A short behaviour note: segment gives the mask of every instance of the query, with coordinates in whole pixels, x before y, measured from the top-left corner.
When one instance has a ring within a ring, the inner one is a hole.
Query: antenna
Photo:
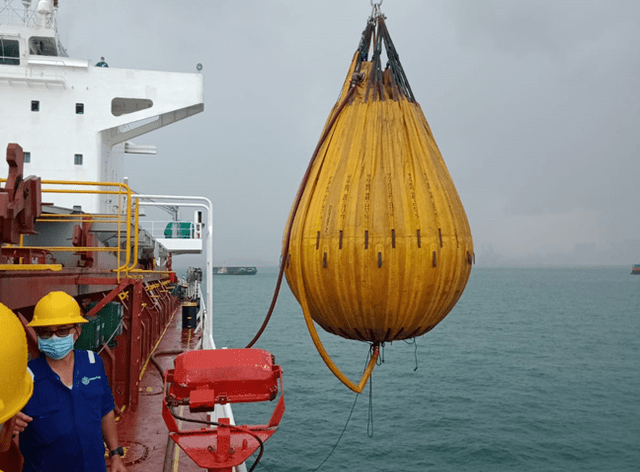
[[[27,24],[28,20],[31,3],[31,0],[22,0],[22,4],[23,4],[25,10],[24,13],[24,21],[25,25]]]

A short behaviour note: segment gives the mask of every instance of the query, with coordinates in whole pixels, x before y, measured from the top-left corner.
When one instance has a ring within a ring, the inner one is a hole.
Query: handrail
[[[99,214],[77,213],[64,214],[46,213],[36,219],[37,222],[62,223],[97,223],[114,224],[118,242],[116,247],[98,246],[25,246],[22,237],[19,245],[12,245],[11,247],[26,250],[40,250],[52,252],[112,252],[116,254],[117,260],[117,267],[114,271],[119,281],[122,274],[127,275],[129,271],[134,269],[138,262],[137,257],[137,249],[139,229],[137,217],[134,223],[134,229],[132,227],[131,208],[133,201],[133,192],[127,184],[114,182],[76,181],[50,180],[41,180],[42,188],[42,193],[64,194],[113,195],[118,195],[117,213],[113,214],[97,213]],[[136,259],[132,264],[131,258],[132,228],[136,237],[134,239]],[[124,243],[124,250],[121,243],[123,239],[123,223],[126,227]],[[6,178],[0,178],[0,183],[6,182]],[[45,186],[58,186],[63,188],[49,188]],[[125,251],[124,263],[122,259],[122,251]],[[71,187],[86,187],[88,188],[69,188]],[[88,187],[103,187],[97,189]]]
[[[131,265],[127,266],[126,271],[127,272],[134,270],[138,262],[137,259],[139,240],[139,230],[138,232],[139,224],[139,200],[135,198],[134,224],[136,229],[134,239],[134,248],[132,253],[136,255],[136,259]],[[129,255],[129,251],[127,251],[127,255]]]
[[[138,268],[139,261],[138,256],[140,245],[140,232],[143,228],[140,221],[140,207],[166,205],[166,203],[147,202],[142,199],[154,198],[158,200],[184,200],[178,206],[205,208],[209,213],[208,232],[210,236],[212,223],[211,210],[211,201],[202,197],[183,197],[135,194],[127,184],[114,182],[76,181],[42,180],[42,193],[68,194],[117,195],[116,214],[100,213],[46,213],[37,218],[36,222],[59,223],[102,223],[115,233],[118,243],[112,247],[92,245],[82,246],[26,246],[22,237],[19,245],[3,245],[3,247],[11,247],[15,249],[55,252],[74,252],[78,253],[101,252],[114,252],[117,259],[116,268],[113,269],[119,282],[122,276],[129,277],[142,273],[158,273],[167,274],[171,271],[161,270],[151,270]],[[189,234],[192,239],[200,239],[205,225],[200,223],[193,223]],[[6,182],[7,178],[0,178],[0,183]],[[209,258],[212,251],[208,248]],[[206,237],[208,231],[204,231]]]

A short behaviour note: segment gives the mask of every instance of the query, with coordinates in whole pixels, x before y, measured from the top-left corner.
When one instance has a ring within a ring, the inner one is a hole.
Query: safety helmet
[[[7,307],[0,303],[0,352],[0,423],[5,423],[24,407],[32,395],[33,391],[33,380],[27,370],[28,352],[26,335],[23,326],[15,314]]]
[[[51,292],[43,297],[36,305],[34,310],[33,319],[27,326],[34,327],[85,323],[89,321],[82,317],[80,307],[75,299],[66,293],[58,291],[56,292]]]

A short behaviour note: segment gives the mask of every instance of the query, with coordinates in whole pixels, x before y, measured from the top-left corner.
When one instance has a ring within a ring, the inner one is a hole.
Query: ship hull
[[[238,267],[213,267],[213,275],[255,275],[257,272],[257,268],[250,266],[242,266]]]

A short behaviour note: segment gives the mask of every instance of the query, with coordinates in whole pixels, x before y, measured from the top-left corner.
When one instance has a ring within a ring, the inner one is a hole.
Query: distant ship
[[[634,264],[632,267],[631,275],[632,274],[640,275],[640,264]]]
[[[213,275],[255,275],[257,272],[257,268],[252,266],[247,266],[243,267],[213,267]]]

